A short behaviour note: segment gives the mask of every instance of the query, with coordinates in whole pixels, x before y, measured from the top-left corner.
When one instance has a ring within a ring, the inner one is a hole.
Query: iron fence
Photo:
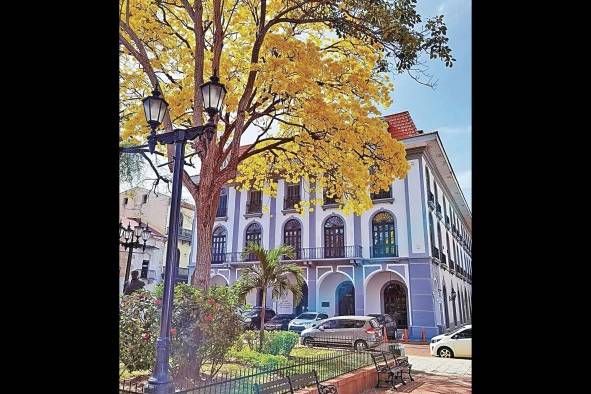
[[[213,381],[205,381],[186,387],[177,385],[175,393],[184,394],[247,394],[254,393],[254,384],[261,384],[292,375],[306,373],[316,370],[320,381],[329,380],[372,364],[370,351],[357,351],[353,349],[333,349],[324,350],[330,353],[319,355],[291,357],[287,362],[273,364],[266,368],[245,367],[234,372],[218,374]],[[120,382],[119,394],[129,394],[144,393],[144,384],[132,380]],[[314,346],[330,347],[339,345],[327,337],[325,343],[320,340],[315,341]]]

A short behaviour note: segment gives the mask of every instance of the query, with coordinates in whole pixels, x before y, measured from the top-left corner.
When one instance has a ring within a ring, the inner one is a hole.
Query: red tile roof
[[[408,137],[415,136],[420,134],[417,129],[408,111],[403,112],[384,116],[384,120],[386,120],[389,124],[388,130],[391,134],[393,138],[398,139],[403,139]]]

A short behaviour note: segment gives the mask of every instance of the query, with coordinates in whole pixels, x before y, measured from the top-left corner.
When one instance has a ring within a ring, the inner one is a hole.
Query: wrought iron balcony
[[[391,187],[387,190],[381,190],[377,193],[371,193],[371,198],[372,200],[391,199],[392,197],[392,192]]]
[[[283,208],[284,210],[291,209],[295,209],[295,206],[297,203],[298,205],[301,200],[302,199],[298,196],[294,197],[289,197],[284,199],[284,203]]]
[[[178,235],[178,239],[182,240],[186,240],[190,242],[192,239],[192,230],[181,228]]]
[[[353,258],[362,258],[362,246],[358,245],[353,246],[331,247],[304,248],[296,249],[294,258],[290,259],[284,258],[284,260],[316,260],[342,258],[344,259]],[[232,262],[248,262],[257,261],[255,256],[251,254],[244,256],[239,252],[235,253],[230,253],[226,254],[224,262],[228,262],[228,258]],[[222,257],[220,256],[218,261],[221,261]]]
[[[232,261],[232,253],[212,253],[211,265],[212,264],[219,264],[228,263]]]
[[[179,267],[176,276],[176,283],[181,283],[181,282],[185,283],[188,282],[189,276],[189,269],[187,268]],[[166,270],[166,266],[163,266],[162,269],[161,278],[164,279],[165,272]]]
[[[440,259],[440,252],[438,248],[434,246],[432,246],[432,256],[437,259]]]
[[[398,252],[397,245],[377,245],[379,246],[374,246],[370,247],[370,256],[373,258],[396,257],[398,257]]]
[[[260,201],[248,201],[246,205],[246,214],[251,214],[262,213],[262,202]]]
[[[432,210],[435,209],[435,201],[433,193],[430,190],[428,193],[428,205]]]

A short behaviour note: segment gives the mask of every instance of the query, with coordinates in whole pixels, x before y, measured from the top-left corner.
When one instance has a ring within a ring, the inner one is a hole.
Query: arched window
[[[345,257],[344,232],[344,222],[339,216],[332,216],[327,219],[324,225],[324,248],[325,246],[324,254],[325,258],[338,257]]]
[[[217,227],[214,231],[212,241],[212,264],[219,264],[225,262],[226,252],[226,245],[227,233],[224,227]]]
[[[373,244],[372,257],[393,257],[397,256],[395,237],[394,217],[388,212],[379,212],[373,217],[372,224]]]
[[[284,244],[292,246],[294,248],[294,252],[295,258],[299,260],[301,257],[301,225],[296,219],[292,219],[285,223],[284,230]]]
[[[262,231],[261,227],[257,222],[253,222],[247,227],[246,231],[245,246],[251,243],[255,243],[259,245],[261,244],[261,237]],[[257,258],[252,254],[247,255],[247,261],[253,261]]]

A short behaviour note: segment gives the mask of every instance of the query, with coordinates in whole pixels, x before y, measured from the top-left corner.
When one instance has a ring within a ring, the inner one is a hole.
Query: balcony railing
[[[191,241],[192,239],[192,230],[181,228],[179,232],[178,237],[179,239],[184,240]]]
[[[176,283],[180,283],[181,282],[185,283],[188,281],[189,269],[187,268],[179,267],[177,272],[176,279]],[[161,278],[164,279],[166,268],[166,266],[163,266],[162,269]]]
[[[370,254],[372,258],[396,257],[398,257],[398,252],[397,245],[377,245],[379,246],[374,246],[370,247]]]
[[[387,199],[391,199],[392,197],[392,191],[390,187],[388,190],[380,190],[380,192],[376,193],[371,193],[371,199],[374,200]]]
[[[284,201],[283,209],[295,209],[295,205],[299,203],[301,200],[299,196],[295,197],[293,197],[285,198]]]
[[[433,193],[430,190],[428,193],[428,205],[431,209],[435,209],[435,202]]]
[[[226,217],[227,215],[227,205],[228,198],[227,194],[220,197],[219,203],[216,215],[217,218],[222,217]]]
[[[451,224],[449,216],[446,216],[445,219],[445,224],[448,229],[451,229]]]
[[[441,206],[438,202],[436,205],[436,215],[441,219],[442,217],[442,213]]]
[[[262,202],[260,201],[248,201],[246,205],[246,213],[249,214],[262,213]]]
[[[302,248],[296,249],[294,259],[283,258],[283,260],[315,260],[341,258],[362,258],[362,246],[358,245],[353,246],[333,247]],[[217,254],[212,255],[212,264],[214,260],[218,264],[226,262],[246,262],[257,261],[254,255],[250,255],[243,256],[241,252],[236,252],[234,253]]]
[[[432,246],[432,256],[435,258],[440,259],[440,252],[438,248],[434,246]]]

